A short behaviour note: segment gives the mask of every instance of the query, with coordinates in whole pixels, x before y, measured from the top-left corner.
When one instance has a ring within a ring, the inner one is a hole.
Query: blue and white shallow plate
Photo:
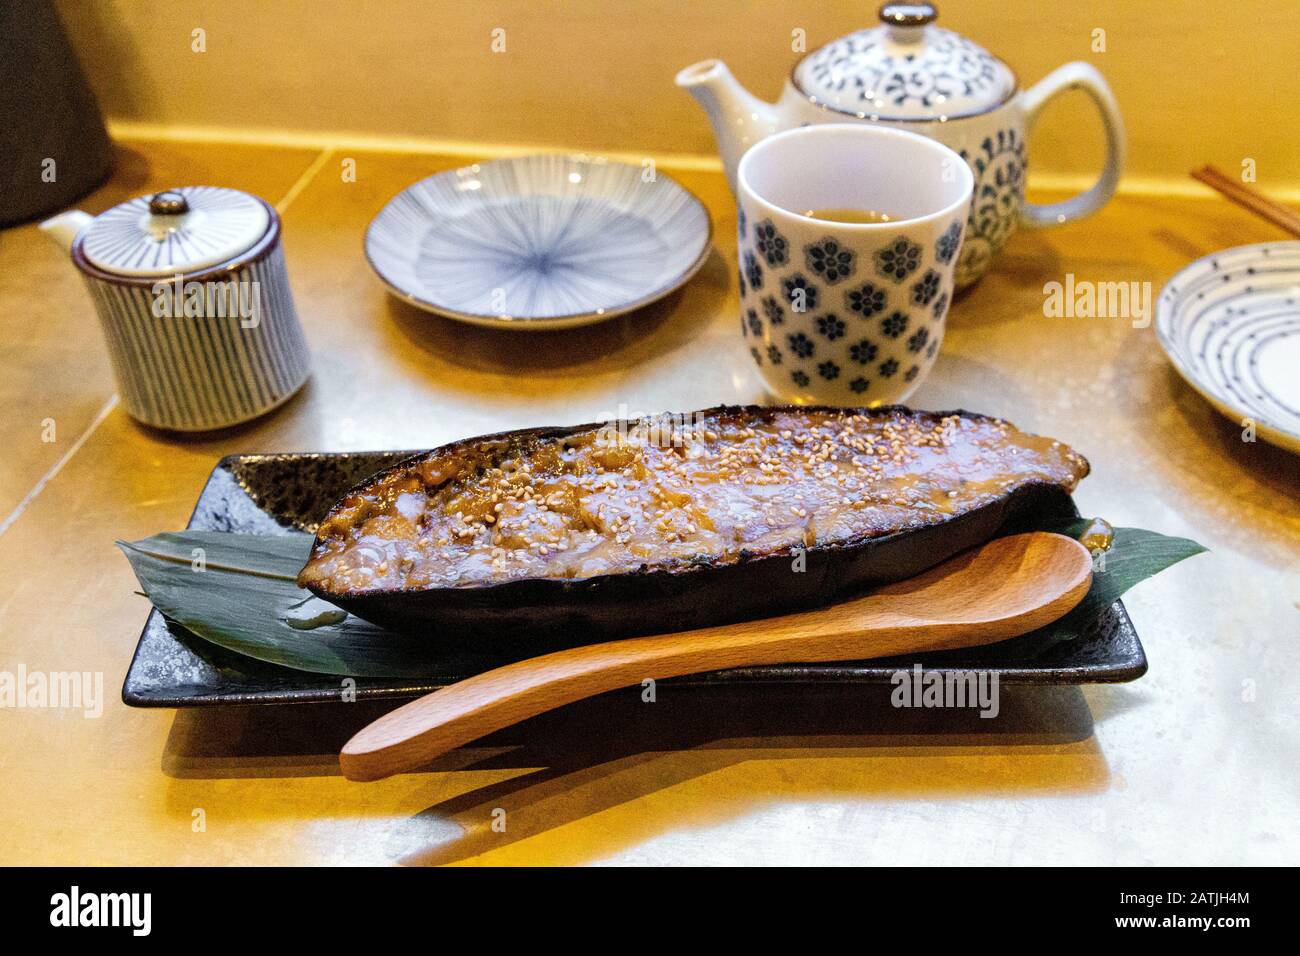
[[[395,196],[371,223],[365,238],[366,257],[387,288],[419,308],[462,321],[499,328],[546,329],[585,325],[626,313],[664,297],[686,283],[702,265],[710,251],[711,223],[701,202],[665,174],[640,167],[580,156],[538,155],[475,164],[424,179]]]
[[[1280,242],[1236,247],[1199,259],[1168,280],[1156,304],[1156,327],[1159,341],[1180,374],[1220,412],[1239,424],[1254,421],[1260,438],[1300,454],[1300,242]]]

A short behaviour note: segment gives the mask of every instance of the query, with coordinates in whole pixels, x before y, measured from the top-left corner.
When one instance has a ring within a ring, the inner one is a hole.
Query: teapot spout
[[[47,234],[51,240],[70,253],[73,242],[80,231],[93,220],[92,216],[78,210],[71,210],[53,217],[41,223],[39,228]]]
[[[684,68],[676,75],[676,84],[690,92],[708,115],[732,191],[736,191],[736,171],[740,158],[748,148],[779,128],[776,106],[755,97],[742,87],[724,63],[712,58]]]

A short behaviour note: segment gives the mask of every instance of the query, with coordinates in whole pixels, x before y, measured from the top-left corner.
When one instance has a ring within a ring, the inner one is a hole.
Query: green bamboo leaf
[[[420,641],[393,634],[350,615],[340,623],[302,631],[288,625],[289,612],[313,596],[293,582],[307,558],[313,537],[299,532],[280,536],[257,536],[208,531],[189,531],[157,535],[134,543],[117,542],[130,562],[144,593],[161,613],[205,640],[245,656],[298,670],[351,677],[410,678],[430,676],[445,668],[445,653],[439,655],[436,642]]]
[[[207,531],[188,531],[177,533],[165,532],[134,543],[116,542],[131,558],[133,554],[159,562],[190,566],[193,571],[203,568],[266,576],[293,581],[297,573],[288,571],[294,561],[301,567],[310,551],[312,536],[301,533],[291,533],[280,536],[244,535]]]
[[[1018,652],[1033,656],[1060,642],[1075,639],[1107,609],[1133,586],[1179,562],[1207,550],[1194,540],[1163,535],[1143,529],[1121,527],[1115,529],[1111,548],[1095,557],[1093,581],[1088,593],[1078,606],[1058,620],[1034,632],[1016,639]],[[1077,538],[1092,522],[1079,518],[1056,527],[1043,528]]]

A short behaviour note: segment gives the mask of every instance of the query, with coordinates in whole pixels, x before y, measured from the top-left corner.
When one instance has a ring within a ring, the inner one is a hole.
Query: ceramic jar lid
[[[160,277],[197,272],[230,260],[249,250],[265,235],[270,224],[270,213],[262,200],[237,190],[205,186],[190,186],[136,198],[115,206],[93,220],[79,237],[82,253],[90,263],[107,273],[137,277]]]
[[[797,65],[793,78],[796,87],[816,103],[863,118],[894,119],[922,119],[951,118],[982,112],[1000,104],[1013,93],[1017,85],[1014,73],[1006,64],[967,38],[934,25],[938,10],[931,4],[885,4],[880,10],[881,25],[848,35],[813,52]]]

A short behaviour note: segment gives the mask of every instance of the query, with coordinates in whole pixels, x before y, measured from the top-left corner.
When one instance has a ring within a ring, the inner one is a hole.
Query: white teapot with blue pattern
[[[966,159],[975,175],[974,199],[956,274],[957,287],[968,286],[980,278],[1016,228],[1059,225],[1095,212],[1113,196],[1125,160],[1125,135],[1118,106],[1102,74],[1085,62],[1064,64],[1028,90],[1020,90],[1014,73],[1005,63],[965,37],[934,25],[938,13],[932,4],[887,4],[880,9],[881,25],[845,36],[805,56],[793,69],[777,104],[763,102],[744,90],[720,60],[706,60],[679,71],[675,82],[691,92],[708,113],[733,192],[737,164],[747,148],[770,134],[794,127],[822,123],[866,122],[889,125],[920,133],[944,143]],[[1105,130],[1108,157],[1099,179],[1088,191],[1063,202],[1043,206],[1024,201],[1027,133],[1046,103],[1063,91],[1081,89],[1097,104]]]

